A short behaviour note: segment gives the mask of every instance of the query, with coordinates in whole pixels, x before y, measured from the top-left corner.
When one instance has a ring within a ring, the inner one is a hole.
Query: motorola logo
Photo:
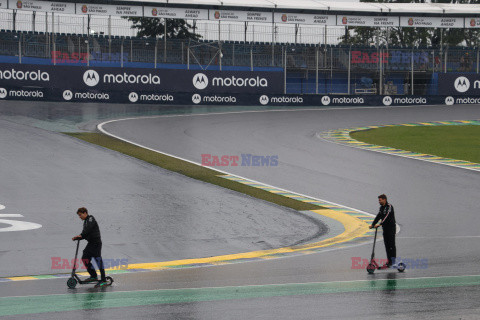
[[[91,87],[95,86],[99,83],[100,79],[99,74],[94,70],[88,70],[84,73],[83,78],[83,80],[86,85]]]
[[[68,90],[65,90],[63,93],[63,97],[66,101],[70,101],[73,97],[73,95],[72,91]]]
[[[131,92],[128,97],[130,101],[130,102],[134,103],[138,101],[138,97],[139,98],[137,93],[135,92]]]
[[[192,102],[196,104],[199,104],[201,101],[201,96],[198,94],[194,94],[192,97]]]
[[[325,105],[329,105],[331,101],[330,97],[326,96],[323,96],[321,100],[322,104]]]
[[[454,86],[457,91],[463,93],[469,90],[470,86],[470,81],[465,77],[461,76],[456,79],[454,83]]]
[[[454,105],[455,102],[453,97],[452,96],[448,96],[447,98],[446,96],[445,103],[445,104],[451,106],[449,105]]]
[[[391,105],[393,101],[391,97],[389,96],[385,96],[383,99],[383,103],[385,106],[389,106]]]
[[[0,88],[0,99],[3,99],[7,97],[8,93],[6,89],[4,88]]]
[[[269,97],[266,95],[262,95],[259,100],[262,105],[267,105],[269,102]]]
[[[201,73],[197,73],[193,78],[193,84],[197,89],[201,90],[205,89],[208,85],[209,81],[207,76],[205,74]]]

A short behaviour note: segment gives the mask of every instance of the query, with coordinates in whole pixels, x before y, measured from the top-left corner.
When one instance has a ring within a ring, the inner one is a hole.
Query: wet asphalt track
[[[378,287],[372,292],[352,292],[311,294],[279,297],[261,296],[223,301],[173,303],[143,307],[106,308],[99,311],[69,311],[69,317],[78,318],[90,315],[100,318],[148,318],[159,317],[179,319],[236,319],[255,318],[262,319],[363,318],[385,318],[394,313],[396,318],[412,318],[477,319],[479,312],[479,286],[436,288],[409,288],[395,291],[395,284],[410,278],[479,274],[480,251],[478,246],[480,239],[477,200],[480,189],[479,173],[475,172],[350,148],[322,141],[315,137],[316,132],[345,127],[381,124],[439,120],[480,119],[480,106],[455,106],[447,107],[392,108],[254,113],[143,119],[116,122],[104,126],[108,131],[147,146],[194,161],[199,161],[202,153],[238,155],[244,153],[260,155],[279,155],[279,168],[228,167],[223,170],[297,192],[339,203],[369,212],[376,212],[376,195],[386,192],[396,209],[397,221],[403,229],[397,237],[397,253],[403,258],[428,259],[428,269],[410,270],[403,274],[383,272],[368,277],[365,270],[351,270],[351,257],[369,257],[370,247],[364,246],[298,257],[214,267],[156,272],[117,276],[115,286],[106,291],[119,291],[206,287],[214,287],[357,280],[366,280]],[[64,279],[0,284],[1,296],[65,293]],[[394,287],[383,287],[373,280],[388,279]],[[46,313],[43,318],[62,318],[65,314]],[[379,246],[378,256],[384,257],[383,247]],[[84,287],[76,292],[88,292]],[[98,150],[99,154],[110,153]]]

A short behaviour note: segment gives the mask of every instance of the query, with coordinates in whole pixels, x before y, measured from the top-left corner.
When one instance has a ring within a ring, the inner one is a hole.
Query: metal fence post
[[[112,43],[111,36],[111,16],[109,16],[108,23],[108,37],[109,53],[109,57],[111,57],[111,41]]]
[[[317,44],[316,47],[316,52],[315,50],[316,58],[316,88],[315,93],[318,94],[318,87],[319,77],[318,79],[319,73],[319,48]]]
[[[167,60],[167,20],[165,17],[164,22],[164,58],[163,60],[165,64]]]
[[[35,27],[36,21],[35,23],[36,17],[36,11],[33,11],[32,16],[32,31],[35,32]]]
[[[157,66],[157,61],[158,45],[158,38],[156,38],[154,50],[154,67],[156,70]]]
[[[414,60],[413,53],[413,49],[412,47],[411,56],[411,95],[414,95]]]
[[[222,47],[222,43],[223,42],[219,41],[219,70],[222,71],[222,62],[223,56]]]
[[[274,56],[275,52],[275,41],[274,37],[275,33],[275,23],[273,21],[275,20],[272,20],[272,60],[271,65],[274,66],[275,64]]]
[[[325,25],[324,28],[324,44],[326,47],[327,43],[327,25]]]
[[[250,51],[250,59],[251,71],[253,71],[253,46],[252,48],[253,44],[251,44]]]
[[[16,31],[16,18],[17,10],[13,10],[12,19],[12,30],[15,31]]]
[[[379,73],[380,77],[379,82],[379,94],[382,95],[383,93],[384,86],[383,73],[383,62],[381,58],[382,56],[383,58],[383,49],[381,48],[379,52],[378,58],[379,64]]]
[[[22,34],[20,34],[18,39],[18,43],[19,47],[18,45],[19,52],[18,54],[19,58],[19,62],[21,65],[22,61],[22,49],[21,44]]]
[[[330,93],[332,92],[333,78],[333,49],[331,46],[330,55]]]
[[[244,41],[246,44],[247,40],[247,36],[248,22],[245,22],[244,33]]]
[[[181,45],[182,43],[182,64],[184,64],[184,51],[185,43],[182,41]]]
[[[87,66],[90,66],[89,61],[90,63],[90,57],[89,42],[89,38],[87,34],[87,41],[86,39],[87,45]]]
[[[52,35],[53,39],[53,51],[56,52],[56,40],[54,32]],[[54,60],[54,65],[56,65],[56,58],[52,59]]]
[[[480,57],[479,52],[480,54],[479,49],[478,47],[477,50],[477,59],[476,72],[478,75],[479,71],[479,64],[480,60],[479,62]]]
[[[433,72],[437,71],[435,69],[435,51],[433,48],[432,53],[432,72]]]
[[[122,38],[121,45],[121,66],[123,69],[124,65],[124,38]]]
[[[284,94],[286,94],[286,89],[287,73],[287,48],[285,48],[285,52],[284,67]]]
[[[445,52],[444,59],[444,73],[447,73],[447,69],[448,55],[448,48]]]
[[[351,75],[351,46],[349,47],[348,60],[348,74],[347,81],[348,81],[347,85],[348,91],[348,95],[350,95],[351,87],[350,89],[351,83],[350,85]]]

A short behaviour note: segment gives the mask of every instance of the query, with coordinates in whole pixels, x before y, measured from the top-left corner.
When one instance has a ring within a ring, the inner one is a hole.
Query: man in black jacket
[[[77,209],[77,214],[82,221],[83,219],[83,229],[81,234],[72,238],[73,241],[78,240],[85,239],[88,243],[83,252],[82,260],[87,270],[91,277],[85,281],[97,281],[97,274],[92,265],[92,259],[95,259],[101,274],[101,280],[98,284],[98,286],[103,286],[107,284],[101,255],[102,243],[99,227],[94,217],[88,214],[88,210],[84,207]]]
[[[388,268],[392,266],[393,260],[396,256],[395,236],[396,234],[396,224],[393,206],[387,202],[387,197],[384,193],[378,197],[380,207],[379,212],[369,228],[379,227],[381,225],[383,229],[383,235],[388,261],[382,268]],[[379,225],[375,225],[380,221]]]

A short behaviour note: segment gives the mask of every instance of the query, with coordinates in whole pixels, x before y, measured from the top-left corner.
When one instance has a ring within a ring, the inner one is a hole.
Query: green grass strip
[[[308,203],[302,202],[234,181],[219,177],[220,173],[209,168],[194,164],[156,152],[145,149],[120,140],[101,133],[64,133],[66,134],[93,144],[101,146],[127,155],[171,171],[176,172],[194,179],[202,181],[232,190],[263,200],[300,211],[305,210],[315,210],[322,209],[322,207]]]
[[[480,286],[480,276],[455,276],[453,277],[390,279],[385,279],[361,281],[349,281],[314,283],[307,283],[226,287],[173,289],[169,290],[123,291],[118,292],[112,291],[108,288],[104,291],[76,294],[65,294],[0,298],[0,316],[81,310],[154,305],[230,300],[267,298],[272,297],[312,295],[359,292],[388,291],[395,290],[476,286]]]
[[[392,127],[385,127],[361,131],[357,131],[350,134],[352,138],[366,143],[389,147],[448,158],[470,161],[476,163],[480,163],[480,126],[476,125],[454,126],[434,126],[402,127],[398,126]]]

